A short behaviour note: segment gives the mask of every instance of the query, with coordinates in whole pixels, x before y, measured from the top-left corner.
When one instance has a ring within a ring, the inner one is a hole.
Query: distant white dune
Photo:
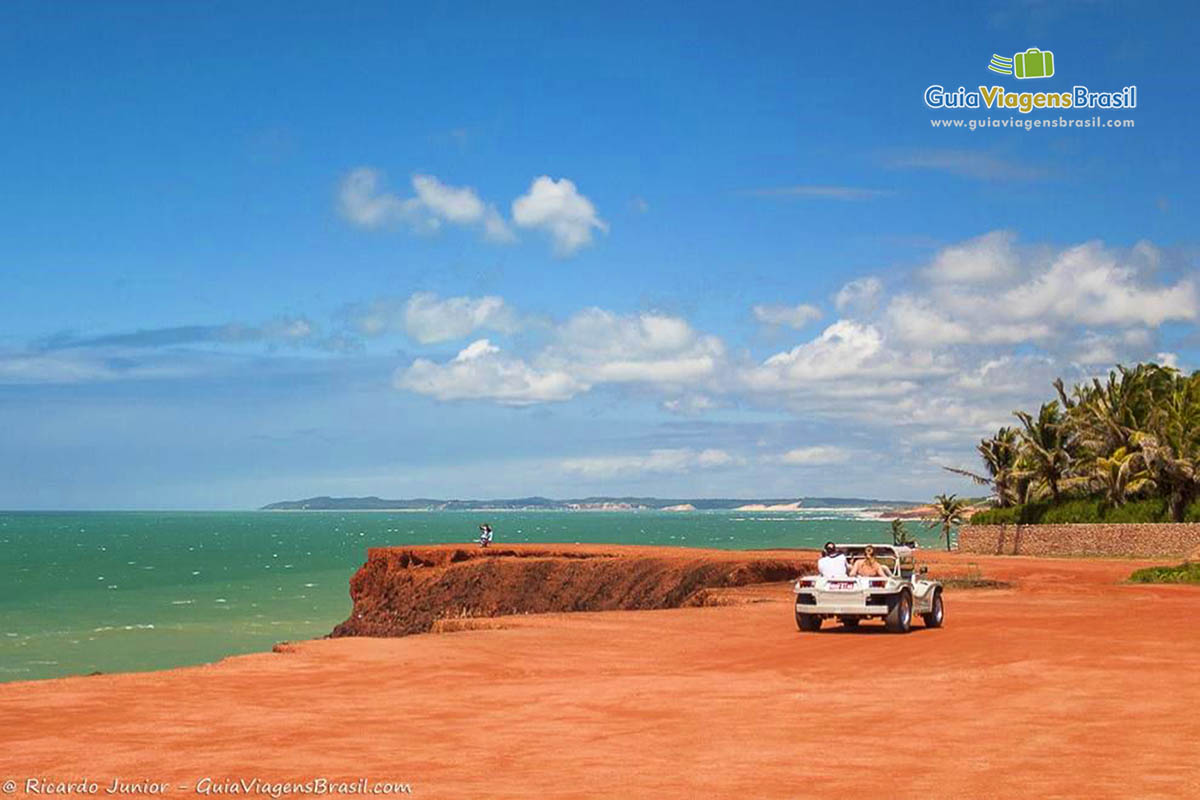
[[[749,504],[740,506],[734,509],[736,511],[798,511],[803,510],[801,501],[796,501],[792,503],[774,504],[769,505],[763,504]]]

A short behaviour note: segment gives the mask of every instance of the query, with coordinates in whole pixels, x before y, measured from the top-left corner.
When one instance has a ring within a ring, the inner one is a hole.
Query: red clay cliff
[[[710,604],[709,590],[788,580],[813,567],[812,558],[775,551],[762,554],[632,546],[528,545],[481,547],[444,545],[371,548],[366,562],[351,579],[350,592],[354,605],[350,617],[334,629],[331,636],[402,636],[430,631],[438,620],[554,612],[658,609]]]

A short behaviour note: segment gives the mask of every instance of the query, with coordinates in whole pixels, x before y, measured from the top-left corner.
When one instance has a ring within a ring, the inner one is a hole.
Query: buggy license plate
[[[857,583],[853,581],[832,581],[827,584],[827,588],[830,590],[842,591],[849,590],[853,590],[857,589]]]

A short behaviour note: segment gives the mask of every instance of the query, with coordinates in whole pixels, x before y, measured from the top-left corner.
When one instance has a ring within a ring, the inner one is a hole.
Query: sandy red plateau
[[[0,777],[160,779],[186,785],[203,777],[296,780],[313,776],[410,782],[417,797],[1089,797],[1200,797],[1199,590],[1193,587],[1127,585],[1120,582],[1142,562],[928,555],[934,575],[962,574],[975,565],[984,576],[1013,584],[1000,590],[947,590],[947,626],[898,636],[867,629],[801,634],[794,628],[788,584],[728,580],[692,608],[519,615],[461,622],[457,630],[394,638],[352,637],[303,642],[206,666],[149,673],[71,678],[0,686]],[[645,559],[678,576],[706,563],[722,581],[745,563],[811,562],[813,552],[730,553],[647,548],[605,548],[605,565],[591,578],[593,590]],[[499,559],[479,568],[512,590],[534,591],[529,573],[507,575]],[[597,549],[563,546],[550,560],[580,560]],[[643,597],[660,596],[649,577]]]

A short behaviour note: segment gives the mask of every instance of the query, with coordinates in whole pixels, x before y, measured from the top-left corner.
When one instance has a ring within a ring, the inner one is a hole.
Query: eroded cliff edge
[[[789,580],[813,567],[811,555],[784,551],[746,552],[627,546],[547,545],[494,546],[486,549],[463,545],[370,548],[366,562],[351,579],[350,591],[354,606],[349,618],[334,629],[332,636],[402,636],[430,631],[438,619],[457,617],[492,617],[513,614],[582,611],[659,609],[704,604],[707,590]]]

